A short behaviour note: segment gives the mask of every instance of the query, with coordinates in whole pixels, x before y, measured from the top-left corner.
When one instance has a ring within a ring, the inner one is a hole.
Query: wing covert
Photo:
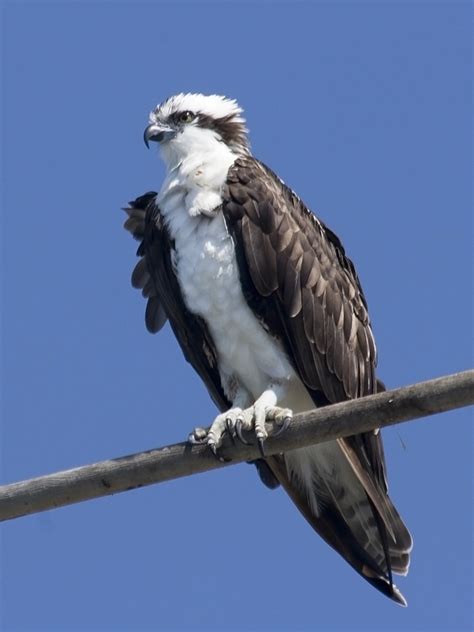
[[[302,202],[277,176],[261,163],[250,157],[238,158],[230,170],[224,195],[223,211],[240,253],[240,260],[246,265],[249,277],[259,295],[269,301],[272,309],[278,312],[296,368],[310,391],[318,391],[330,402],[367,395],[375,391],[376,350],[367,310],[367,305],[354,267],[337,236],[313,215]]]

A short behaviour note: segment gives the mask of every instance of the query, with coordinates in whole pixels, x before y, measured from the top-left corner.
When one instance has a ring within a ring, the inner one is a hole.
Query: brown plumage
[[[245,289],[244,293],[255,312],[272,327],[268,314],[278,314],[278,324],[273,326],[274,335],[282,339],[298,373],[318,406],[375,393],[382,384],[375,379],[376,350],[365,298],[352,262],[347,256],[338,237],[313,215],[300,199],[267,167],[252,157],[242,157],[237,160],[229,171],[226,189],[223,194],[223,211],[228,227],[236,242],[241,278],[254,287]],[[316,517],[287,474],[287,470],[279,459],[268,459],[272,470],[314,528],[367,579],[383,592],[401,603],[405,600],[393,586],[391,571],[404,574],[408,571],[411,537],[387,494],[385,463],[380,433],[373,432],[338,440],[340,447],[366,491],[380,535],[385,558],[375,566],[352,552],[358,549],[350,535],[337,536],[341,523],[335,516],[341,512],[328,504],[320,517]]]
[[[251,309],[269,332],[280,342],[317,407],[370,394],[384,387],[375,377],[376,351],[365,299],[354,267],[337,236],[313,215],[296,195],[270,170],[251,156],[239,157],[229,170],[222,196],[222,213],[234,242],[243,294]],[[339,447],[366,493],[356,509],[339,483],[315,478],[314,483],[323,501],[317,516],[298,482],[292,478],[283,455],[257,461],[261,479],[271,488],[280,483],[313,527],[353,568],[378,589],[402,605],[405,599],[392,583],[392,571],[405,575],[409,564],[410,536],[387,494],[384,453],[380,433],[364,433],[338,441]],[[132,275],[132,282],[147,297],[146,322],[149,331],[156,332],[168,318],[185,356],[203,380],[215,404],[222,412],[231,407],[221,384],[216,351],[205,322],[187,309],[171,262],[172,242],[155,201],[156,194],[150,192],[131,203],[125,226],[141,243],[137,253],[141,258]]]

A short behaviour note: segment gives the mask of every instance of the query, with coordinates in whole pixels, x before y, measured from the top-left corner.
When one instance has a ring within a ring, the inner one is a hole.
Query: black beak
[[[168,126],[156,123],[150,123],[146,128],[144,132],[144,139],[145,145],[149,148],[149,141],[158,142],[162,142],[170,139],[176,135],[176,131],[169,127]]]

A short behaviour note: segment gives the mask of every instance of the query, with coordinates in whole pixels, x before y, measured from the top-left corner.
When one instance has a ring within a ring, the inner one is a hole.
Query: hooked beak
[[[165,125],[157,123],[150,123],[146,128],[144,132],[144,142],[149,149],[149,141],[162,142],[167,141],[172,139],[176,135],[176,131],[169,127]]]

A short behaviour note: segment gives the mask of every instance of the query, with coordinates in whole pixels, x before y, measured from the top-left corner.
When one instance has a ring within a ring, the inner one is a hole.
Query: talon
[[[265,458],[264,443],[265,439],[262,437],[257,437],[257,440],[259,449],[261,456]]]
[[[251,445],[251,443],[247,441],[244,437],[242,433],[243,420],[242,418],[238,418],[235,424],[235,428],[236,434],[239,440],[245,445]]]
[[[234,443],[234,438],[236,434],[235,429],[235,425],[231,417],[227,417],[225,420],[226,429],[232,440]]]
[[[227,457],[227,458],[222,456],[218,454],[218,448],[217,444],[214,439],[212,439],[208,442],[208,446],[211,451],[212,451],[213,455],[217,458],[219,462],[223,463],[231,461],[231,459]]]
[[[291,422],[292,418],[291,416],[285,416],[282,423],[280,427],[272,436],[275,438],[279,436],[285,432],[288,428]]]

